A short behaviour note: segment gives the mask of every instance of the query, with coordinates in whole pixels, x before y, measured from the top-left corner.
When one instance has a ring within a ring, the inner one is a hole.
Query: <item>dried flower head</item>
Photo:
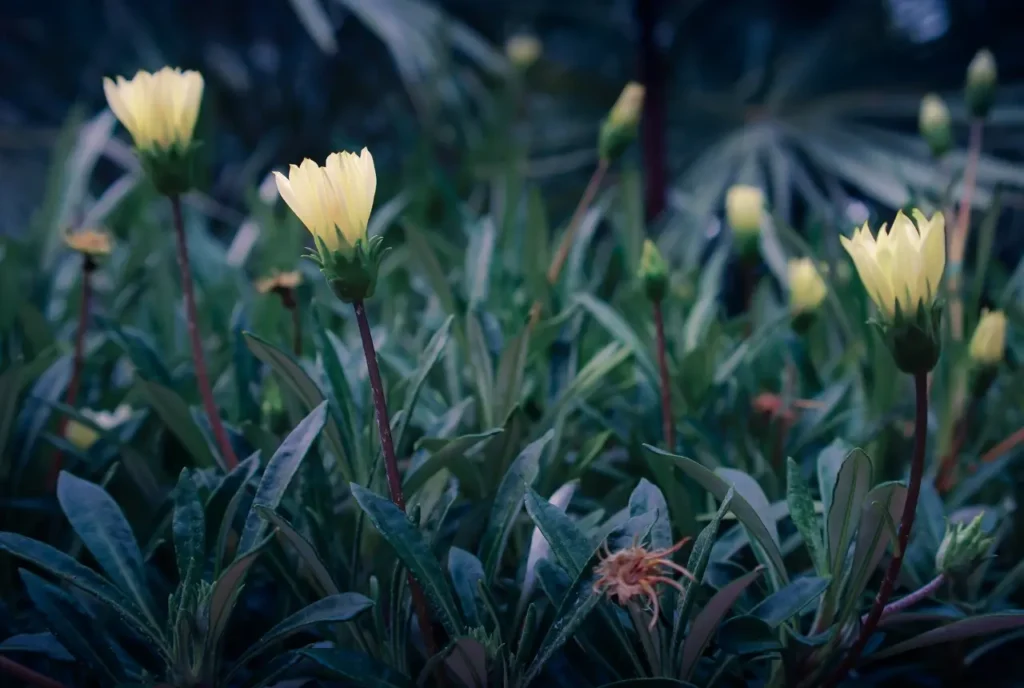
[[[67,233],[64,237],[65,244],[73,250],[90,257],[96,257],[108,255],[111,251],[112,243],[110,235],[103,231],[87,229]]]
[[[255,288],[261,294],[274,293],[293,290],[299,286],[302,282],[302,274],[298,271],[276,272],[268,276],[260,279],[255,282]]]
[[[659,617],[660,605],[655,586],[660,583],[668,584],[683,593],[682,584],[667,575],[675,571],[696,582],[692,572],[670,560],[671,555],[682,547],[690,538],[684,538],[670,548],[650,551],[639,545],[636,538],[631,546],[612,553],[605,542],[602,547],[602,558],[596,569],[598,577],[594,585],[595,592],[603,592],[622,606],[634,598],[646,597],[652,609],[650,628],[655,626]]]

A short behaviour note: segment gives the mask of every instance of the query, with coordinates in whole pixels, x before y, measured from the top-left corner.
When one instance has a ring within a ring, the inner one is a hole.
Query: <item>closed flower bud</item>
[[[765,202],[762,190],[753,186],[737,184],[728,189],[725,201],[726,218],[733,231],[733,235],[739,246],[740,252],[744,255],[751,255],[757,248],[764,216],[764,208]]]
[[[657,247],[649,238],[644,244],[638,274],[643,283],[648,298],[655,302],[659,302],[664,298],[668,284],[668,275],[667,266]]]
[[[359,155],[348,152],[330,154],[323,168],[307,158],[298,166],[291,164],[288,177],[274,171],[279,194],[313,236],[317,251],[310,256],[318,263],[338,297],[351,303],[372,296],[376,282],[377,269],[383,253],[381,237],[368,238],[367,229],[376,189],[375,169],[371,154],[365,147]]]
[[[935,565],[937,571],[954,579],[969,576],[984,558],[992,545],[993,539],[985,534],[982,529],[982,514],[978,514],[970,523],[947,524],[946,533],[936,554]]]
[[[508,39],[505,45],[506,56],[517,69],[524,71],[533,65],[540,57],[543,51],[543,46],[541,42],[536,36],[529,34],[517,34]]]
[[[936,212],[930,220],[916,208],[912,213],[917,225],[901,212],[896,217],[889,231],[884,224],[874,238],[866,223],[850,238],[840,237],[842,245],[850,255],[867,293],[882,314],[880,326],[900,369],[912,373],[931,371],[937,361],[939,352],[939,324],[941,309],[936,303],[945,264],[945,244],[944,215]]]
[[[636,137],[637,130],[643,108],[645,93],[645,87],[635,82],[630,82],[625,87],[609,113],[600,130],[598,146],[600,155],[603,160],[610,161],[620,156]]]
[[[965,97],[969,112],[976,117],[986,117],[994,101],[997,78],[997,67],[993,54],[987,49],[982,49],[977,53],[968,66],[965,90]]]
[[[990,367],[998,366],[1002,362],[1005,348],[1007,319],[1003,311],[989,311],[985,310],[982,315],[969,344],[969,354],[972,361],[979,366]]]
[[[130,133],[146,170],[159,192],[167,194],[180,194],[192,188],[195,182],[195,149],[193,137],[202,97],[204,85],[202,76],[197,72],[165,67],[154,74],[140,70],[130,81],[118,76],[116,80],[104,78],[104,92],[110,109]]]
[[[919,114],[919,130],[922,136],[928,144],[934,157],[939,158],[949,150],[952,144],[952,139],[950,113],[944,101],[937,94],[928,94],[922,99]]]
[[[827,287],[822,277],[811,259],[807,258],[790,259],[787,267],[790,296],[789,300],[791,313],[795,315],[810,313],[817,310],[827,295]]]

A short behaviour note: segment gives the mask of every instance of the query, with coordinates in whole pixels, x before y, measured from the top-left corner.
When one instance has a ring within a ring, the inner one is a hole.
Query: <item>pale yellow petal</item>
[[[940,212],[935,213],[930,220],[925,220],[922,212],[915,211],[919,226],[922,230],[922,257],[924,278],[926,283],[929,302],[933,301],[939,292],[945,264],[945,251],[946,247],[945,230],[945,216]]]

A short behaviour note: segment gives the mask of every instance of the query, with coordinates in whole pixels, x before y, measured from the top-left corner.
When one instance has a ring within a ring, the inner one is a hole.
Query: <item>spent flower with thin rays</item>
[[[258,293],[262,294],[275,293],[283,291],[291,291],[298,287],[302,282],[302,274],[298,271],[275,272],[268,276],[257,280],[254,285]]]
[[[1004,312],[984,310],[969,344],[969,355],[972,361],[978,365],[990,367],[997,366],[1003,361],[1006,337],[1007,319]]]
[[[65,233],[64,238],[65,244],[71,249],[90,258],[96,258],[109,255],[112,249],[112,239],[108,233],[100,230],[86,229]]]
[[[177,196],[193,188],[197,178],[196,161],[196,145],[193,138],[204,89],[204,78],[196,71],[165,67],[155,73],[140,70],[130,81],[120,76],[115,79],[103,78],[104,92],[110,109],[131,135],[146,173],[160,193],[169,196]]]
[[[377,268],[384,251],[380,237],[368,237],[367,230],[376,188],[376,175],[372,155],[365,147],[359,155],[350,152],[332,153],[323,167],[306,158],[300,165],[290,165],[288,176],[274,172],[279,194],[314,238],[317,251],[310,256],[318,263],[338,297],[349,303],[371,297],[376,283]]]
[[[660,603],[656,588],[657,584],[665,584],[684,592],[680,583],[670,576],[673,571],[681,574],[695,583],[696,579],[690,571],[671,560],[671,556],[691,539],[685,537],[670,548],[654,550],[645,549],[635,538],[632,546],[613,552],[609,550],[607,542],[602,545],[602,557],[596,569],[597,577],[593,587],[595,592],[606,594],[621,606],[637,598],[646,598],[652,610],[652,616],[649,627],[653,629],[659,617]]]

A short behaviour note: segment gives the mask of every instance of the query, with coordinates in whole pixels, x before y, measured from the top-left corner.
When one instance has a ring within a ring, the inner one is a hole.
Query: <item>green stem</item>
[[[181,278],[186,310],[187,325],[190,338],[197,383],[207,417],[225,464],[225,468],[229,471],[237,467],[238,461],[228,437],[216,406],[202,349],[202,344],[198,329],[198,321],[181,206],[180,197],[173,194],[170,198],[176,238],[177,256]]]
[[[670,379],[667,361],[666,342],[661,301],[652,301],[653,312],[656,329],[656,339],[657,355],[660,373],[663,437],[666,444],[666,451],[675,452],[673,413],[672,411]]]
[[[927,433],[928,399],[927,372],[914,373],[916,405],[915,424],[915,442],[911,465],[907,494],[898,530],[896,547],[886,571],[872,608],[863,621],[859,636],[839,666],[823,684],[821,688],[835,688],[856,664],[883,615],[899,575],[914,522],[923,474]]]

